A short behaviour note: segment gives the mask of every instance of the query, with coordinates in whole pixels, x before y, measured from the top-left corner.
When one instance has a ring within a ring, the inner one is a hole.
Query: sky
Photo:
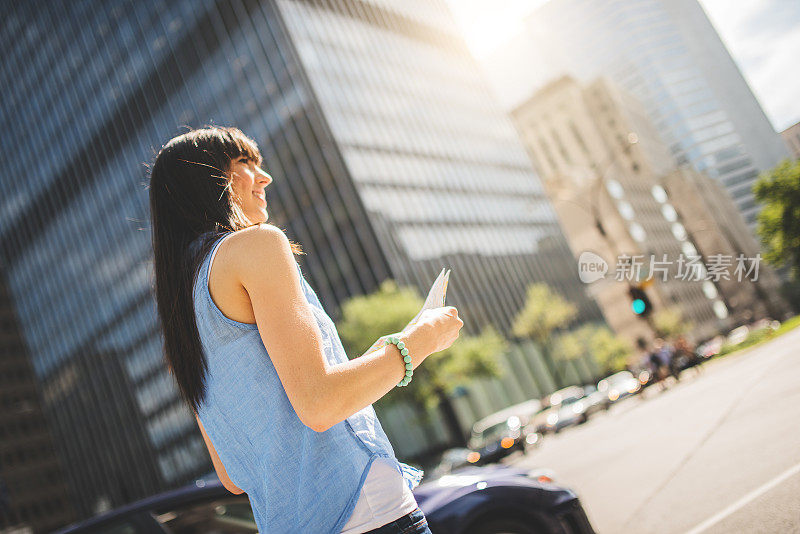
[[[698,0],[737,64],[775,129],[779,132],[800,121],[800,9],[800,0]],[[447,0],[462,29],[468,44],[476,58],[484,56],[522,29],[521,18],[548,0]]]

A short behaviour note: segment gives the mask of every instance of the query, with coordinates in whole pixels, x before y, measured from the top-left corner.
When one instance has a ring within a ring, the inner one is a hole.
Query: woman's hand
[[[418,320],[403,333],[407,345],[413,348],[409,351],[416,354],[420,363],[430,354],[441,351],[451,346],[458,337],[464,323],[458,316],[457,308],[451,306],[428,309],[423,311]]]

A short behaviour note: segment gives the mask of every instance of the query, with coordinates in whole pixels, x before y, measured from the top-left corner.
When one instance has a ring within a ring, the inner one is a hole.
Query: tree
[[[428,409],[438,407],[441,411],[452,440],[456,444],[462,446],[466,444],[466,432],[462,428],[450,400],[450,395],[455,388],[475,378],[500,376],[501,369],[496,360],[498,355],[508,350],[508,343],[493,327],[489,326],[478,336],[467,336],[462,333],[449,348],[431,355],[415,369],[412,382],[408,387],[396,388],[375,403],[378,408],[405,401],[424,408],[419,413],[423,422],[428,420]],[[419,311],[424,301],[413,288],[400,288],[394,280],[387,279],[372,294],[353,297],[342,305],[342,318],[336,327],[347,354],[360,354],[383,336],[401,331],[405,326]]]
[[[545,360],[553,373],[553,377],[557,387],[563,387],[564,385],[560,371],[552,358],[550,343],[553,332],[568,326],[577,315],[577,306],[565,299],[546,284],[542,283],[535,283],[528,286],[525,304],[515,318],[512,327],[513,334],[522,338],[530,338],[538,344]]]
[[[570,332],[563,334],[556,339],[554,343],[556,353],[562,358],[568,360],[574,360],[588,354],[593,358],[600,368],[604,376],[625,369],[631,356],[633,349],[629,341],[613,333],[608,327],[594,324],[586,324]]]
[[[762,207],[757,219],[757,231],[763,244],[765,260],[777,267],[788,266],[793,280],[800,281],[800,160],[792,161],[786,159],[772,169],[761,174],[753,187],[755,197]]]
[[[652,323],[657,335],[663,338],[674,338],[688,333],[691,329],[693,325],[690,321],[684,321],[681,311],[676,307],[672,307],[658,310],[654,315]]]

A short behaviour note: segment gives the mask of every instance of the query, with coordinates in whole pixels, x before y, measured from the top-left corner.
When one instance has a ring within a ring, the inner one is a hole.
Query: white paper
[[[445,273],[444,267],[430,289],[425,302],[421,310],[404,328],[401,332],[406,332],[412,325],[416,323],[420,316],[425,310],[441,307],[445,306],[446,291],[450,272],[449,268]]]
[[[446,291],[448,285],[450,270],[443,268],[429,290],[427,297],[423,306],[417,315],[405,326],[401,332],[406,332],[414,325],[425,310],[437,308],[445,306]],[[380,338],[373,346],[369,348],[365,354],[367,354],[381,347],[388,336],[392,335],[390,334]]]

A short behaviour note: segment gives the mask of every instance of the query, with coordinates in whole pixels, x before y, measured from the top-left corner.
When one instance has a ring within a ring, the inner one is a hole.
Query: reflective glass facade
[[[305,72],[373,226],[378,229],[392,272],[399,282],[418,286],[423,292],[443,264],[453,268],[453,295],[472,329],[491,322],[508,333],[513,314],[521,308],[524,292],[518,289],[537,280],[546,281],[580,306],[584,320],[598,317],[597,307],[584,296],[583,288],[575,284],[573,261],[547,198],[511,123],[495,103],[475,61],[468,52],[444,3],[418,0],[402,2],[278,2]]]
[[[68,496],[64,472],[55,453],[52,433],[43,414],[36,381],[3,273],[0,261],[0,531],[5,532],[2,527],[13,525],[28,525],[35,531],[48,532],[74,519],[74,512]]]
[[[449,303],[458,306],[471,334],[490,322],[507,334],[528,283],[545,280],[580,307],[582,319],[599,319],[598,307],[584,295],[571,254],[508,118],[496,108],[446,9],[438,2],[281,1],[277,2],[190,0],[164,2],[123,0],[112,2],[23,2],[8,10],[1,29],[3,106],[0,120],[10,134],[2,137],[7,168],[0,178],[0,252],[15,313],[73,508],[79,518],[190,481],[212,470],[210,460],[192,415],[180,402],[174,384],[164,368],[152,286],[152,257],[147,208],[147,168],[161,144],[184,130],[210,123],[237,126],[257,141],[274,182],[268,190],[271,220],[307,251],[298,259],[327,310],[337,319],[339,304],[349,297],[373,291],[387,276],[418,287],[423,294],[443,265],[453,269]]]

